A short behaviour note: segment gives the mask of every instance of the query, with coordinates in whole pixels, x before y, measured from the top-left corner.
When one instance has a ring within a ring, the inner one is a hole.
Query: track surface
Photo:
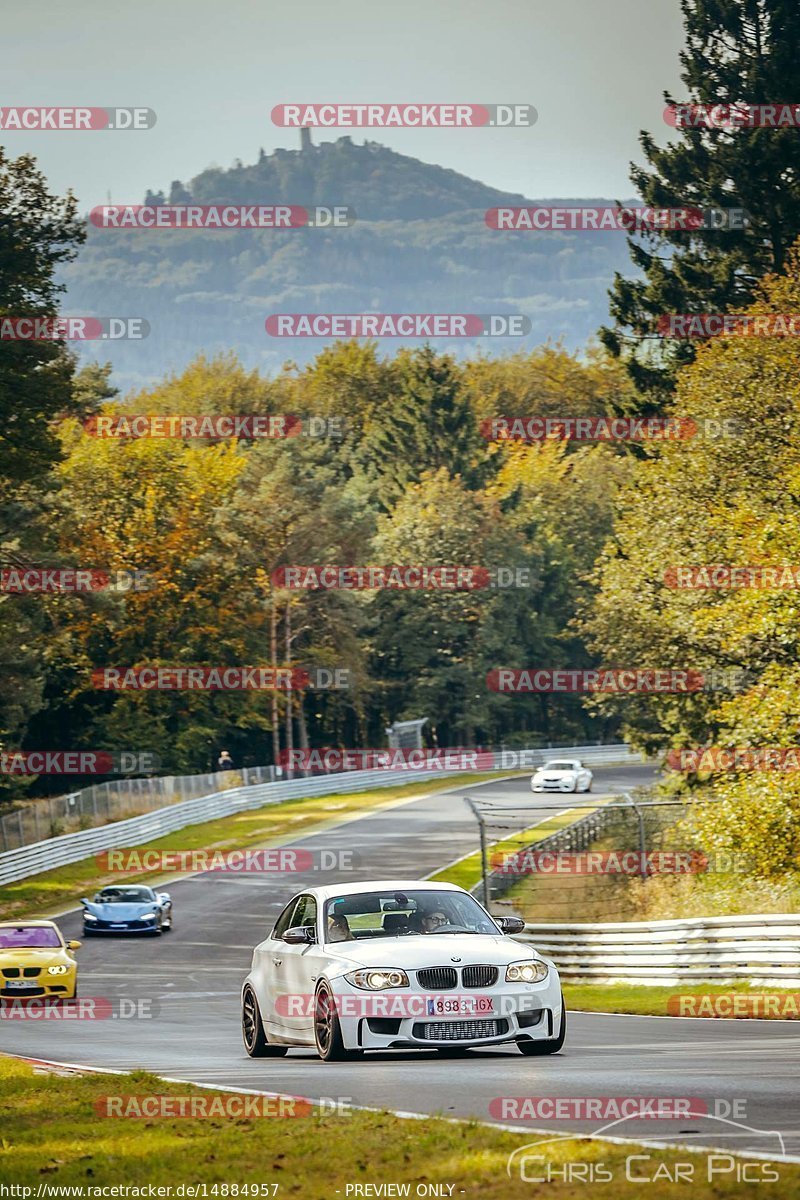
[[[242,1047],[239,1026],[239,993],[255,944],[265,936],[286,900],[305,886],[334,880],[320,872],[267,877],[206,874],[170,884],[176,915],[174,932],[157,939],[98,938],[85,941],[79,953],[81,996],[154,998],[159,1010],[154,1019],[0,1021],[0,1049],[34,1057],[107,1068],[142,1069],[203,1083],[340,1099],[356,1105],[492,1120],[490,1100],[508,1096],[569,1097],[671,1096],[700,1098],[710,1111],[735,1120],[730,1104],[744,1102],[736,1124],[705,1116],[688,1120],[630,1120],[607,1130],[609,1135],[725,1148],[778,1156],[781,1143],[763,1131],[781,1131],[787,1155],[800,1156],[800,1032],[792,1022],[696,1020],[570,1013],[567,1043],[561,1055],[538,1059],[523,1058],[515,1048],[471,1051],[463,1058],[447,1058],[434,1051],[393,1051],[342,1064],[322,1064],[311,1051],[293,1049],[283,1060],[249,1060]],[[530,804],[532,825],[539,815],[526,779],[507,779],[436,795],[373,813],[292,843],[310,849],[355,849],[362,867],[348,878],[423,877],[476,847],[476,826],[461,797],[468,794],[499,804]],[[595,798],[652,781],[652,771],[639,765],[596,769]],[[568,1130],[595,1132],[605,1121],[547,1122],[555,1134]],[[77,911],[58,920],[66,937],[82,937]],[[543,1129],[541,1118],[511,1124]],[[563,798],[545,796],[541,803],[551,807]]]

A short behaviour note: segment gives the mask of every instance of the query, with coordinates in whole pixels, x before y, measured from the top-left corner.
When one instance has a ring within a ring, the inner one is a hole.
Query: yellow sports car
[[[51,921],[0,922],[0,997],[20,999],[30,997],[74,998],[77,993],[77,964],[73,952],[81,945],[79,941],[65,941],[58,927]]]

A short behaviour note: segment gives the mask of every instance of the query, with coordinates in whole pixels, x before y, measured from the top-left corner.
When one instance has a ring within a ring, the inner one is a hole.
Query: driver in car
[[[444,912],[436,909],[424,915],[421,920],[422,933],[430,933],[434,932],[441,927],[450,923],[448,918]]]
[[[328,916],[328,941],[333,942],[355,940],[351,931],[346,917],[342,914],[333,913]]]

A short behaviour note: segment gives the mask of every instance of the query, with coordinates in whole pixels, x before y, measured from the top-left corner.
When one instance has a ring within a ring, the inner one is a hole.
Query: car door
[[[256,947],[254,967],[260,985],[258,998],[263,1020],[267,1024],[285,1029],[286,1025],[285,1017],[280,1011],[281,1005],[277,998],[287,991],[284,973],[284,953],[289,947],[281,939],[284,932],[292,925],[294,914],[300,898],[295,896],[286,906],[279,916],[268,938]]]
[[[305,894],[299,898],[297,906],[292,916],[292,927],[302,926],[314,930],[315,944],[284,944],[285,951],[283,980],[287,990],[288,1025],[296,1036],[313,1041],[313,1018],[312,1005],[319,965],[319,947],[316,943],[317,933],[317,900],[313,895]]]

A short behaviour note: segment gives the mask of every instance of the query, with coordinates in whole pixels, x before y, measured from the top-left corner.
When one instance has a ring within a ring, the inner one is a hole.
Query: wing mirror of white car
[[[310,926],[291,927],[282,935],[282,940],[289,944],[313,944],[316,940],[314,929]]]
[[[171,901],[171,897],[169,893],[163,892],[158,894],[158,898],[160,902],[164,903],[168,903]]]
[[[525,923],[522,918],[514,916],[503,916],[494,918],[501,930],[505,934],[512,934],[524,932],[525,927]]]

